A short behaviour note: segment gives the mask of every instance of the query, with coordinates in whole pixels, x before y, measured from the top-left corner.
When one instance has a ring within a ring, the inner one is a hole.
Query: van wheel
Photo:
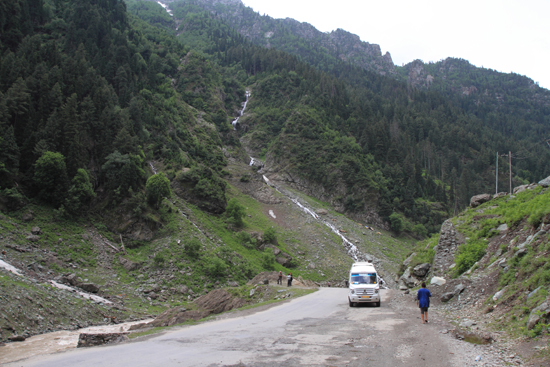
[[[379,301],[375,303],[375,307],[380,307],[381,303],[380,301]]]
[[[351,300],[348,299],[349,303],[349,307],[353,307],[354,305],[353,301],[352,303]]]

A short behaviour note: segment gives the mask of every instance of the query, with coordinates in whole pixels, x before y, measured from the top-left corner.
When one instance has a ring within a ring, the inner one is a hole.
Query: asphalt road
[[[208,322],[178,329],[144,340],[138,340],[119,345],[77,349],[67,352],[33,358],[13,363],[7,366],[53,366],[57,367],[90,366],[240,366],[245,367],[260,366],[367,366],[458,366],[452,361],[453,355],[449,337],[440,333],[436,322],[425,325],[421,324],[419,312],[412,301],[402,302],[400,292],[388,290],[383,292],[382,304],[380,308],[368,305],[350,308],[347,299],[347,289],[323,288],[317,292],[265,310],[240,317]]]

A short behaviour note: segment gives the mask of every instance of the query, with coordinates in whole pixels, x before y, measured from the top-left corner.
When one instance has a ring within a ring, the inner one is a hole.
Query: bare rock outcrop
[[[119,256],[119,261],[121,264],[125,269],[125,270],[130,271],[137,270],[140,266],[140,264],[127,259],[121,256]]]
[[[129,334],[125,332],[123,333],[105,333],[93,334],[83,333],[79,335],[79,339],[78,341],[77,348],[85,347],[89,347],[107,344],[114,344],[123,342],[129,340],[127,334]]]
[[[454,227],[451,221],[447,220],[442,224],[440,236],[436,250],[433,269],[434,275],[441,275],[454,263],[455,253],[459,245],[465,242],[464,238]]]
[[[183,307],[177,307],[165,311],[161,314],[153,321],[149,323],[145,324],[136,324],[140,326],[131,327],[130,330],[149,327],[149,326],[154,327],[171,326],[185,322],[191,320],[199,320],[210,315],[212,313],[208,310],[187,310]]]
[[[476,195],[471,198],[470,201],[470,205],[473,209],[474,208],[482,204],[491,200],[492,198],[493,197],[489,194],[479,194],[481,195]]]
[[[200,307],[207,310],[211,311],[212,313],[216,314],[231,310],[235,308],[240,308],[246,304],[245,300],[232,295],[224,289],[215,289],[207,294],[198,298],[194,302]]]
[[[528,319],[527,324],[527,329],[530,330],[534,328],[536,324],[542,321],[547,321],[547,319],[550,315],[550,304],[547,300],[532,310]]]

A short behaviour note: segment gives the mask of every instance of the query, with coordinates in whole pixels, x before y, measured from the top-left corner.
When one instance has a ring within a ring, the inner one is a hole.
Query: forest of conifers
[[[239,136],[248,133],[261,148],[262,158],[285,164],[302,179],[343,194],[335,198],[351,215],[372,208],[396,231],[406,230],[421,236],[437,231],[442,221],[468,204],[471,195],[495,191],[495,154],[512,152],[513,185],[537,181],[550,174],[548,169],[550,120],[549,93],[525,77],[475,68],[464,60],[448,60],[444,68],[441,63],[424,65],[431,74],[446,73],[446,84],[439,78],[430,89],[413,86],[406,81],[407,65],[387,77],[343,61],[296,36],[287,22],[266,22],[280,37],[281,50],[257,45],[234,30],[222,11],[237,13],[241,28],[265,18],[240,5],[218,7],[219,14],[202,8],[200,1],[172,2],[173,19],[157,3],[113,0],[0,0],[0,199],[2,210],[15,210],[29,200],[36,200],[59,209],[60,214],[81,215],[126,203],[137,216],[144,204],[147,160],[163,161],[167,178],[187,180],[196,196],[215,205],[204,207],[215,213],[223,212],[226,204],[224,175],[227,162],[221,147],[240,147]],[[230,123],[245,99],[245,90],[251,90],[253,96],[247,109],[246,129],[234,131]],[[453,92],[462,85],[474,85],[479,92],[475,98]],[[501,158],[502,175],[500,191],[507,191],[507,159]],[[192,169],[184,178],[178,174],[184,166]],[[299,50],[294,55],[284,51]]]

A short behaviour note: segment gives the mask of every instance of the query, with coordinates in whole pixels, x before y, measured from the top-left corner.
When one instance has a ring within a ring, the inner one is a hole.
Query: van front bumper
[[[348,297],[350,302],[357,303],[359,303],[380,302],[380,296],[379,294],[369,295],[363,295],[359,296],[354,294],[350,294]]]

